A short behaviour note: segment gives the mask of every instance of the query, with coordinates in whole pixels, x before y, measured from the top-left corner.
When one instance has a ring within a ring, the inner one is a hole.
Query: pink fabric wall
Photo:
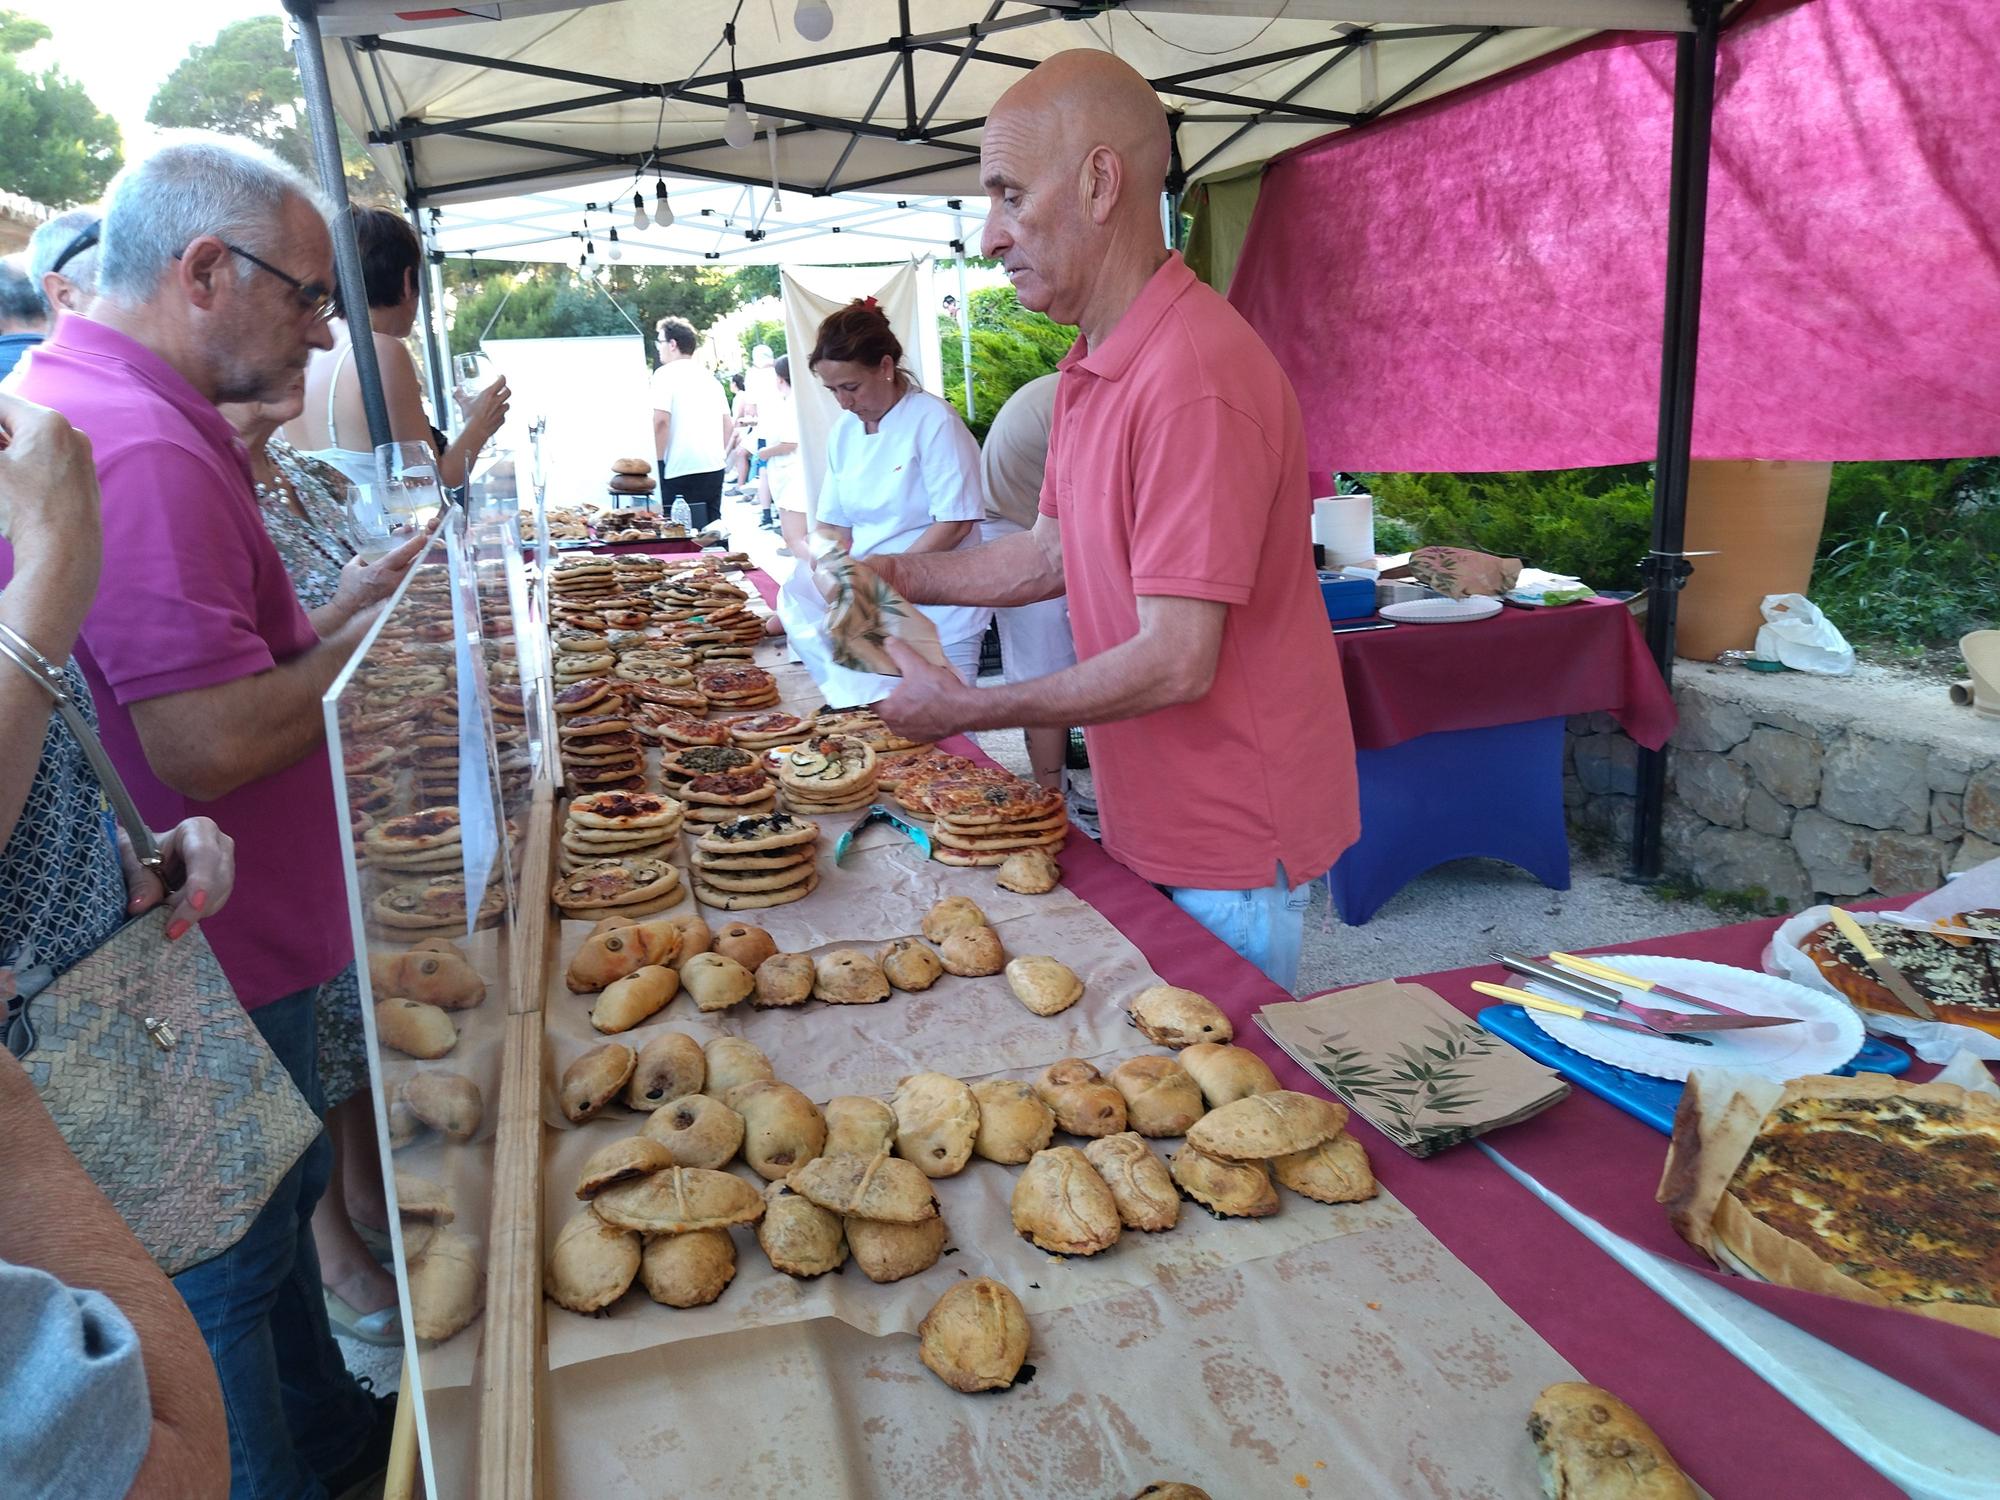
[[[1598,465],[1652,458],[1656,437],[1674,49],[1671,39],[1602,40],[1475,89],[1272,163],[1229,295],[1274,349],[1300,391],[1314,470],[1469,471]],[[1694,444],[1695,457],[1836,460],[2000,454],[2000,7],[1989,0],[1811,0],[1764,10],[1723,35],[1717,91]]]

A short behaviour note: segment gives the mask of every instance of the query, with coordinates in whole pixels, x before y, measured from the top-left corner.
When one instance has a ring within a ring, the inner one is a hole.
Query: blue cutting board
[[[1557,1041],[1538,1027],[1518,1005],[1495,1005],[1479,1011],[1477,1019],[1487,1030],[1576,1084],[1669,1136],[1685,1084],[1635,1073],[1599,1062]],[[1834,1071],[1846,1077],[1864,1071],[1896,1076],[1908,1070],[1912,1060],[1908,1053],[1870,1036],[1851,1063]]]

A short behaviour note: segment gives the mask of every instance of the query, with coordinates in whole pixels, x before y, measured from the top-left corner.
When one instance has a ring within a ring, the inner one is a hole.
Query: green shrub
[[[785,324],[775,320],[757,320],[744,327],[740,336],[745,368],[749,367],[753,350],[760,344],[769,347],[774,357],[785,355],[788,351]]]
[[[1932,462],[1875,462],[1835,464],[1811,596],[1850,640],[1886,647],[1893,653],[1916,654],[1928,647],[1953,643],[1966,632],[1995,624],[2000,608],[2000,459]]]
[[[1376,474],[1359,476],[1376,497],[1379,547],[1385,520],[1406,523],[1423,545],[1457,545],[1521,560],[1529,565],[1575,576],[1600,589],[1634,589],[1640,586],[1637,568],[1649,545],[1652,492],[1646,465],[1611,468],[1474,474]]]
[[[995,414],[1013,392],[1037,377],[1052,372],[1075,338],[1075,330],[1020,306],[1013,288],[1005,286],[972,291],[967,316],[971,336],[976,414],[970,426],[982,443]],[[964,410],[964,365],[961,327],[952,319],[940,316],[939,325],[944,395],[960,412]]]

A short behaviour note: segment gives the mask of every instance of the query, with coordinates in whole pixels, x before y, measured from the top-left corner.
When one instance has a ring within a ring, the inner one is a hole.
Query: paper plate
[[[1383,606],[1378,612],[1381,617],[1402,623],[1452,623],[1482,620],[1499,614],[1503,606],[1499,599],[1488,596],[1474,596],[1456,600],[1446,598],[1418,600]]]
[[[1653,1077],[1683,1082],[1695,1066],[1719,1066],[1742,1069],[1781,1082],[1806,1074],[1829,1072],[1848,1063],[1861,1049],[1866,1037],[1859,1015],[1843,998],[1817,993],[1788,979],[1703,961],[1646,955],[1592,955],[1598,961],[1639,977],[1697,993],[1748,1014],[1800,1016],[1799,1025],[1704,1033],[1714,1045],[1702,1047],[1531,1010],[1527,1016],[1553,1039],[1600,1062]],[[1626,987],[1626,999],[1653,1008],[1700,1014],[1699,1008]],[[1519,986],[1551,998],[1570,999],[1532,980]]]

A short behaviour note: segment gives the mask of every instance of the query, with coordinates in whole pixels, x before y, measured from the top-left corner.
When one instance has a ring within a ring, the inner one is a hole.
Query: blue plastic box
[[[1329,620],[1337,622],[1372,616],[1376,608],[1376,582],[1371,579],[1344,576],[1336,572],[1322,571],[1317,575]]]

